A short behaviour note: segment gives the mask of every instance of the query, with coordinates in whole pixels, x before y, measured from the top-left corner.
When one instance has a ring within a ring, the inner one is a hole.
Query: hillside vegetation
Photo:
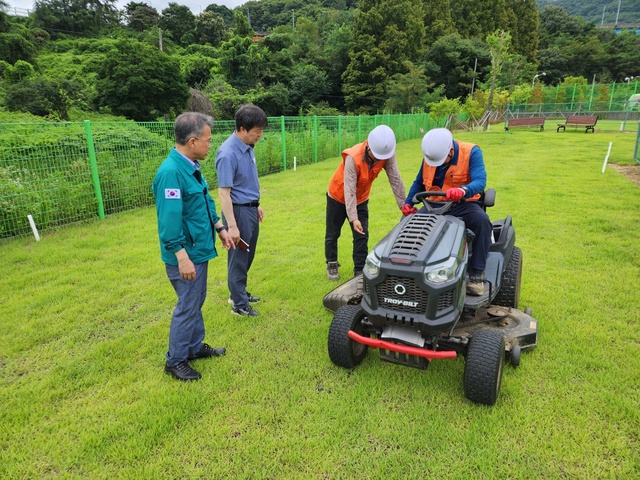
[[[71,120],[86,112],[104,113],[141,121],[170,118],[183,109],[196,109],[228,120],[241,103],[252,102],[262,107],[269,116],[360,114],[424,112],[443,100],[455,100],[474,113],[507,103],[514,91],[532,88],[536,84],[556,85],[623,82],[625,78],[640,75],[640,34],[600,29],[553,3],[540,10],[534,0],[511,2],[504,0],[382,0],[334,1],[269,0],[251,1],[232,10],[212,3],[196,16],[186,6],[172,3],[160,12],[144,3],[131,2],[118,11],[113,0],[88,4],[80,0],[41,0],[27,19],[0,12],[0,108],[12,112],[25,112],[56,120]]]

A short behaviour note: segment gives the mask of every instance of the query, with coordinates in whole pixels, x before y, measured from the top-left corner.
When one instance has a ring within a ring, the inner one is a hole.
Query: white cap
[[[392,129],[385,125],[379,125],[370,132],[368,136],[368,147],[375,158],[379,160],[385,160],[391,158],[395,152],[396,140]]]
[[[427,132],[424,136],[422,142],[422,151],[424,155],[424,161],[431,166],[437,167],[443,164],[448,156],[453,145],[453,138],[451,132],[445,128],[436,128]]]

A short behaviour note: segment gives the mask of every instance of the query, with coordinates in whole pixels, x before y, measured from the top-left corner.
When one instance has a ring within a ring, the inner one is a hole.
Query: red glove
[[[465,195],[465,191],[463,189],[459,188],[451,188],[447,190],[445,199],[450,200],[456,202],[461,200],[464,196]]]
[[[405,204],[402,208],[402,212],[404,216],[408,216],[417,212],[417,209],[411,205],[409,204]]]

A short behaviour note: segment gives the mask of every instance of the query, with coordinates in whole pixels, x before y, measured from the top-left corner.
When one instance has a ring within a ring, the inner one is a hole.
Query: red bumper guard
[[[428,359],[455,359],[457,355],[455,351],[440,351],[428,350],[416,347],[398,344],[374,338],[362,336],[350,330],[348,333],[349,338],[358,343],[370,346],[370,347],[384,349],[400,353],[422,357]]]

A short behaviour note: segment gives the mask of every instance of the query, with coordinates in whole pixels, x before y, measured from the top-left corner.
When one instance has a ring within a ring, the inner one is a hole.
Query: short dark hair
[[[189,139],[193,137],[199,137],[202,133],[203,130],[206,124],[211,128],[213,127],[214,121],[213,117],[197,112],[184,112],[177,117],[175,121],[174,128],[176,143],[180,145],[186,145]]]
[[[251,104],[243,104],[238,109],[235,115],[236,131],[239,131],[241,127],[248,131],[257,126],[259,127],[266,128],[268,124],[268,120],[264,111],[258,106]]]

